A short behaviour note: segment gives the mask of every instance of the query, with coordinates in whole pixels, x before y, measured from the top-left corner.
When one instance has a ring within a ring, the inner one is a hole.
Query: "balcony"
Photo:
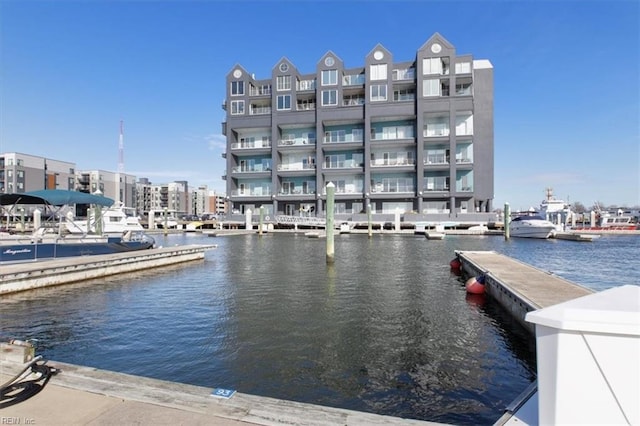
[[[315,138],[288,138],[286,139],[280,139],[278,142],[278,146],[298,146],[313,145],[317,142]]]
[[[358,74],[356,75],[347,75],[343,76],[343,86],[361,86],[365,84],[366,80],[366,78],[364,74]]]
[[[290,189],[289,190],[281,188],[279,192],[278,193],[279,196],[312,196],[316,195],[316,193],[315,189],[304,190],[300,188]]]
[[[325,170],[332,169],[353,169],[355,168],[362,169],[363,164],[352,159],[346,159],[348,160],[338,161],[325,162],[323,167]]]
[[[363,143],[363,134],[325,134],[323,141],[325,143]]]
[[[298,101],[296,106],[296,110],[299,111],[308,111],[315,110],[316,108],[316,104],[315,102],[303,101]]]
[[[448,127],[438,127],[432,128],[428,126],[423,132],[423,137],[448,137],[450,133],[450,131]]]
[[[251,86],[250,88],[249,95],[252,96],[266,96],[271,95],[272,90],[270,85],[265,85],[263,86]]]
[[[266,115],[271,114],[272,109],[271,106],[267,106],[251,105],[250,108],[249,114],[252,115]]]
[[[249,140],[247,141],[242,141],[231,144],[231,150],[252,149],[271,148],[271,140]]]
[[[394,69],[392,72],[392,77],[393,81],[410,81],[415,80],[416,76],[415,72],[415,68],[410,68],[406,69]]]
[[[405,158],[405,159],[399,158],[401,159],[391,159],[378,158],[371,160],[370,167],[400,167],[415,166],[416,164],[414,160]]]
[[[297,90],[300,91],[312,91],[316,89],[316,83],[315,79],[313,80],[302,80],[297,82]]]
[[[252,166],[254,167],[241,166],[237,166],[232,168],[232,173],[255,173],[270,172],[272,167],[259,164],[257,165]]]
[[[271,196],[271,190],[264,188],[255,188],[252,190],[236,190],[232,191],[231,195],[235,197],[260,197]]]
[[[277,170],[280,171],[306,171],[313,170],[317,169],[315,164],[296,163],[294,164],[280,164],[277,166]]]

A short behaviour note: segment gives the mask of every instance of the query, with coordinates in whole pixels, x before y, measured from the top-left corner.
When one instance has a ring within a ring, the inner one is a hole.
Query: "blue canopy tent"
[[[75,191],[65,190],[39,190],[22,193],[0,194],[0,205],[31,204],[46,204],[54,206],[59,206],[77,204],[91,204],[108,207],[114,204],[113,199],[102,196]]]

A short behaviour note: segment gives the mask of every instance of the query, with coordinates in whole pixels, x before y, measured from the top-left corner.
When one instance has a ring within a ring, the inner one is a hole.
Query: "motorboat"
[[[509,224],[509,232],[511,237],[531,238],[546,239],[550,237],[556,229],[556,225],[549,221],[539,216],[533,215],[526,215],[522,216],[518,216],[512,219]]]
[[[97,215],[93,211],[89,216],[87,220],[75,220],[72,215],[68,215],[64,223],[66,230],[72,234],[77,234],[100,233],[110,236],[122,236],[130,232],[132,234],[144,232],[144,228],[140,222],[140,218],[135,215],[135,209],[125,206],[123,202],[119,202],[114,205],[103,209]]]
[[[66,216],[60,214],[61,207],[77,204],[91,204],[97,208],[110,207],[114,201],[106,197],[74,191],[58,190],[43,190],[14,194],[0,194],[0,205],[4,206],[11,205],[10,211],[17,206],[34,205],[42,205],[45,210],[55,210],[50,216],[59,219],[60,223],[41,223],[40,211],[36,209],[33,214],[33,233],[15,233],[5,232],[0,237],[0,263],[9,263],[66,257],[109,254],[148,249],[154,247],[155,242],[153,238],[143,233],[134,233],[132,229],[119,234],[110,234],[98,233],[91,229],[87,232],[81,233],[71,233],[62,220]]]

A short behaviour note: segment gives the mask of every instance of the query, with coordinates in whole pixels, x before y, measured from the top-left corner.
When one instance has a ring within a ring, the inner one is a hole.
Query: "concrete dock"
[[[21,263],[2,265],[0,269],[0,295],[11,293],[93,279],[118,274],[171,265],[204,259],[204,251],[218,247],[214,245],[188,245],[119,253],[115,254],[72,257]]]
[[[213,389],[140,377],[57,362],[50,361],[46,364],[61,370],[37,394],[12,406],[4,407],[0,403],[0,424],[66,425],[123,425],[127,424],[148,425],[266,425],[433,425],[437,423],[406,419],[329,407],[237,393],[227,399],[211,396]],[[5,383],[25,367],[21,364],[0,361],[0,383]]]
[[[551,273],[541,270],[527,264],[492,251],[455,251],[456,255],[461,261],[463,271],[469,276],[485,275],[485,292],[494,298],[526,328],[533,334],[534,330],[534,325],[524,320],[525,315],[529,312],[571,300],[591,294],[591,290],[576,284]]]

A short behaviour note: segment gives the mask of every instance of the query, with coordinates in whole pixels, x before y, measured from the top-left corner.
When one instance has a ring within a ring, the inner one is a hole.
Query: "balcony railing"
[[[375,186],[371,188],[371,193],[381,194],[385,194],[408,193],[415,194],[415,190],[414,186],[396,187],[386,187],[388,188]]]
[[[311,164],[295,163],[293,164],[279,164],[277,168],[278,171],[296,171],[315,170],[316,168],[316,164]]]
[[[256,96],[271,95],[271,86],[261,86],[259,87],[251,87],[249,92],[250,96]]]
[[[298,102],[296,106],[297,111],[314,110],[316,109],[316,103],[314,102],[304,102],[302,103]]]
[[[272,109],[271,106],[256,106],[252,105],[250,108],[250,115],[261,115],[270,114]]]
[[[270,166],[256,165],[252,167],[241,166],[237,166],[232,168],[232,173],[255,173],[268,172],[272,171]]]
[[[315,90],[316,86],[316,81],[314,80],[301,80],[303,81],[298,81],[297,86],[297,90],[302,91],[308,91]]]
[[[271,146],[271,141],[267,140],[268,141],[258,140],[257,141],[243,142],[232,143],[231,146],[232,149],[251,149],[266,148],[270,148]]]
[[[297,189],[287,190],[282,189],[281,188],[277,195],[288,196],[311,195],[316,195],[316,193],[315,189],[306,190],[295,188]]]
[[[448,156],[440,155],[428,155],[430,156],[426,156],[423,162],[424,165],[448,165],[449,163],[449,158]]]
[[[231,195],[237,197],[252,197],[267,196],[271,196],[271,191],[263,188],[257,188],[253,190],[236,190],[232,191]]]
[[[392,77],[394,81],[410,80],[415,80],[415,68],[410,68],[406,69],[394,69],[392,75]]]
[[[364,74],[359,74],[357,75],[347,75],[343,76],[343,86],[353,86],[364,85],[366,81],[366,78]]]
[[[297,146],[308,145],[313,145],[317,142],[315,138],[295,138],[293,139],[280,139],[278,142],[278,146],[292,146],[299,145]]]
[[[339,169],[358,168],[362,168],[364,164],[360,163],[359,163],[354,160],[342,160],[344,161],[330,162],[325,162],[324,165],[324,169]]]
[[[344,98],[342,104],[344,106],[360,106],[365,104],[365,98],[363,97],[360,97],[356,98]]]
[[[375,159],[370,161],[370,165],[373,167],[398,167],[411,166],[415,166],[415,161],[411,159]]]
[[[363,142],[363,135],[344,134],[346,135],[337,135],[325,136],[323,140],[324,143],[350,143],[355,142],[359,143]]]
[[[450,132],[449,128],[436,128],[432,129],[428,128],[423,130],[423,137],[445,137],[449,136]]]

